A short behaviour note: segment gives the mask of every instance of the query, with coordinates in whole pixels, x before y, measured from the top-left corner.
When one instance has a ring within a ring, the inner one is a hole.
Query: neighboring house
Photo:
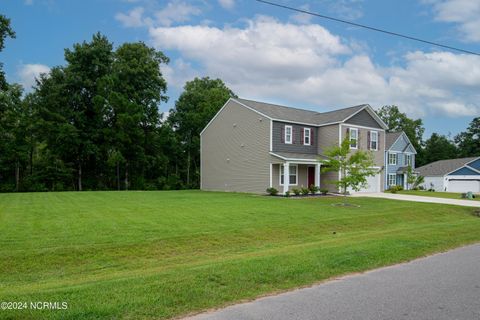
[[[294,188],[307,187],[312,184],[333,192],[339,191],[332,182],[339,179],[341,173],[337,172],[320,173],[321,165],[320,159],[326,148],[340,144],[343,139],[349,135],[352,139],[351,150],[371,150],[374,155],[375,168],[379,170],[378,174],[368,179],[368,187],[361,191],[379,192],[384,190],[384,178],[385,134],[386,126],[369,105],[361,105],[329,112],[322,113],[231,97],[204,129],[201,133],[201,189],[210,190],[265,193],[266,188],[273,187],[283,193]]]
[[[480,157],[469,157],[471,158],[466,158],[443,160],[437,161],[418,168],[416,170],[419,174],[425,178],[424,187],[427,189],[433,189],[436,191],[459,192],[464,193],[470,191],[478,193],[480,190]]]
[[[404,189],[408,189],[407,178],[408,167],[411,166],[413,170],[415,167],[415,159],[416,151],[405,133],[403,132],[394,132],[386,133],[385,170],[385,185],[387,190],[392,186],[402,186]]]

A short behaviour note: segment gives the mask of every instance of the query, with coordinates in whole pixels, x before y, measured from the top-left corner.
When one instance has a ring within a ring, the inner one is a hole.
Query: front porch
[[[279,161],[275,163],[270,163],[270,187],[276,188],[280,193],[284,194],[288,191],[292,191],[292,189],[308,188],[312,184],[320,188],[321,180],[321,176],[320,172],[321,168],[321,164],[316,155],[306,155],[302,154],[298,155],[294,154],[282,154],[272,153]]]
[[[408,166],[403,166],[405,167],[398,167],[396,171],[387,174],[387,189],[393,186],[399,186],[403,187],[404,190],[408,190],[409,188],[407,176],[408,176]],[[418,172],[414,171],[414,174],[418,174]]]

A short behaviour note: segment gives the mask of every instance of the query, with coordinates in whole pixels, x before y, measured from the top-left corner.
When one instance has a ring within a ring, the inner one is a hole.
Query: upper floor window
[[[285,126],[284,135],[284,140],[286,144],[292,144],[293,136],[293,130],[292,126],[288,125]]]
[[[305,145],[311,145],[311,129],[309,128],[304,128],[303,143]]]
[[[352,149],[357,149],[358,147],[358,129],[356,128],[349,128],[350,147]]]
[[[389,153],[388,156],[388,164],[391,165],[396,165],[397,163],[397,154],[395,153]]]
[[[370,131],[370,144],[369,146],[370,150],[374,150],[377,151],[378,149],[378,132],[376,131]]]
[[[410,154],[406,154],[405,157],[405,164],[409,166],[413,165],[412,164],[412,155]]]

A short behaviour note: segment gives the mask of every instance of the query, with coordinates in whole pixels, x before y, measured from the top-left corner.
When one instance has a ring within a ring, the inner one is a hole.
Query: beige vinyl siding
[[[358,143],[359,149],[357,150],[371,151],[374,156],[374,162],[377,167],[382,168],[381,177],[381,190],[384,190],[385,174],[384,166],[385,162],[384,163],[385,151],[385,131],[381,129],[373,129],[361,128],[354,125],[342,124],[342,137],[347,137],[347,128],[358,128],[359,139]],[[372,150],[368,150],[368,131],[377,131],[379,135],[378,144],[378,150],[376,151]]]
[[[269,154],[270,142],[270,120],[253,111],[230,100],[201,135],[201,189],[206,190],[264,193],[270,182],[270,162],[279,162]]]
[[[338,123],[333,125],[323,126],[318,128],[317,133],[317,137],[316,142],[318,145],[318,154],[323,154],[325,150],[326,149],[338,144],[339,142],[339,127]]]
[[[273,164],[272,167],[272,187],[278,190],[280,191],[278,192],[282,192],[282,191],[283,186],[280,186],[279,181],[280,169],[280,165],[282,164]]]
[[[331,171],[329,172],[321,173],[321,178],[320,185],[321,189],[326,189],[330,192],[338,192],[338,190],[337,186],[333,183],[331,182],[339,180],[338,179],[339,175],[338,171]]]

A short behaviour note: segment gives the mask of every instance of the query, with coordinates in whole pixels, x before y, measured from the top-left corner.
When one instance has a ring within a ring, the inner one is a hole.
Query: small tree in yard
[[[417,178],[417,177],[413,170],[412,166],[409,165],[407,169],[407,177],[406,175],[407,183],[407,189],[411,189],[410,188],[415,182]]]
[[[350,138],[346,137],[342,142],[340,146],[333,146],[325,152],[326,160],[321,160],[322,164],[322,172],[328,172],[330,171],[341,172],[341,179],[332,182],[339,188],[344,196],[346,196],[348,187],[358,192],[362,188],[367,186],[367,177],[372,176],[378,173],[378,170],[371,168],[374,166],[373,155],[369,152],[359,150],[353,153],[350,153]]]

